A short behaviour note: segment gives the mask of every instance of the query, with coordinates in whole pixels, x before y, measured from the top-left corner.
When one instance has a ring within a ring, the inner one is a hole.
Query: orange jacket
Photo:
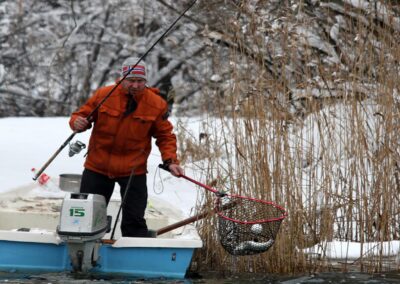
[[[108,176],[111,178],[129,176],[133,170],[135,175],[147,173],[147,160],[151,150],[151,138],[154,137],[161,153],[163,161],[169,160],[173,163],[179,164],[176,153],[176,137],[172,132],[172,124],[168,121],[167,116],[168,109],[167,104],[158,94],[158,89],[151,88],[147,88],[139,94],[134,95],[137,105],[136,111],[124,117],[124,113],[127,103],[129,94],[119,85],[112,94],[104,103],[93,115],[93,120],[94,124],[90,139],[87,158],[83,167]],[[110,91],[115,85],[99,88],[90,99],[77,111],[73,113],[69,122],[72,129],[77,116],[87,117],[88,115]]]

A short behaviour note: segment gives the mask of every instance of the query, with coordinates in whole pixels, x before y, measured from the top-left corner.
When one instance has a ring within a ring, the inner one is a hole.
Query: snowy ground
[[[28,186],[35,186],[31,167],[40,168],[46,162],[68,137],[72,133],[68,125],[68,118],[60,117],[56,118],[0,118],[0,131],[1,135],[0,144],[0,193],[3,193]],[[148,164],[148,187],[150,197],[164,201],[175,209],[180,210],[185,217],[193,216],[193,209],[205,190],[198,187],[186,180],[173,177],[169,173],[159,170],[158,166],[161,160],[157,147],[153,147]],[[397,256],[397,263],[400,263],[400,242],[364,244],[363,251],[358,243],[344,242],[334,242],[319,244],[312,248],[306,249],[305,253],[317,254],[333,259],[356,259],[360,257],[362,251],[368,252],[369,256],[378,253],[379,249],[384,249],[383,255]],[[45,172],[57,182],[59,174],[68,173],[82,173],[84,160],[83,152],[71,158],[68,155],[68,147],[66,147],[50,165]],[[204,183],[200,173],[191,170],[190,166],[184,165],[185,174]],[[90,132],[76,134],[74,141],[79,140],[87,144]],[[187,127],[196,132],[199,126],[195,120],[189,120]],[[47,195],[45,191],[38,187],[35,191],[38,195]],[[113,198],[119,198],[119,190],[117,186]]]
[[[0,145],[0,194],[26,186],[35,185],[31,168],[41,168],[72,133],[68,124],[68,117],[57,117],[53,118],[0,118],[0,130],[1,134]],[[184,216],[189,216],[192,212],[201,189],[186,180],[177,178],[157,168],[161,161],[160,153],[155,145],[148,161],[148,183],[149,195],[165,201],[171,204],[177,209],[181,210]],[[58,185],[58,175],[65,173],[70,173],[82,174],[84,159],[84,151],[70,158],[68,154],[68,145],[55,159],[45,171]],[[73,141],[80,140],[87,145],[90,131],[75,135]],[[38,187],[35,191],[39,195],[49,194]],[[119,189],[117,185],[113,198],[119,198]],[[189,176],[197,175],[188,169],[185,173]]]

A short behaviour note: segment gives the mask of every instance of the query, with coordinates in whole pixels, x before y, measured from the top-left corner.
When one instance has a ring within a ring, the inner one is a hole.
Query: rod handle
[[[215,212],[216,211],[211,211],[207,212],[201,213],[200,214],[193,216],[183,220],[169,225],[161,228],[156,231],[157,236],[164,234],[173,230],[181,227],[186,225],[197,221],[206,217],[211,214]]]
[[[230,209],[237,205],[237,201],[233,201],[228,203],[221,206],[221,208],[215,208],[212,210],[207,211],[200,213],[196,215],[180,221],[161,228],[156,231],[157,236],[168,232],[178,228],[194,222],[198,221],[207,217],[213,214],[217,213],[217,209],[219,209],[219,211],[222,211]]]

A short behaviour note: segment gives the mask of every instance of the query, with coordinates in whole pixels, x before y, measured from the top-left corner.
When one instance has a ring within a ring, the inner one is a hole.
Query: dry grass
[[[208,143],[201,143],[198,137],[180,137],[180,142],[185,146],[182,151],[186,161],[194,163],[206,175],[207,181],[220,190],[228,189],[232,192],[273,201],[287,208],[288,216],[282,224],[276,243],[267,253],[254,256],[238,257],[228,255],[218,243],[217,220],[216,216],[196,223],[204,242],[204,249],[198,251],[195,260],[197,270],[217,270],[223,272],[261,272],[289,274],[308,271],[312,272],[337,268],[344,271],[355,267],[368,272],[399,269],[399,263],[385,257],[383,251],[373,257],[362,251],[358,260],[345,260],[339,267],[336,261],[322,257],[317,259],[303,253],[302,249],[326,241],[338,240],[364,243],[400,240],[400,181],[399,170],[400,114],[398,101],[400,48],[386,32],[381,30],[380,49],[364,42],[355,42],[351,47],[359,57],[351,59],[346,73],[340,66],[327,64],[321,61],[310,69],[304,68],[294,82],[282,76],[277,78],[263,71],[262,60],[255,58],[245,60],[245,49],[231,48],[222,61],[214,51],[215,62],[237,62],[227,67],[213,67],[212,73],[229,74],[229,84],[222,84],[218,91],[213,84],[209,92],[205,88],[204,96],[209,99],[213,91],[220,94],[219,99],[213,96],[214,108],[202,125]],[[288,46],[285,57],[279,61],[290,63],[300,50],[300,44],[287,37]],[[305,62],[318,61],[320,57],[315,50],[302,47]],[[367,27],[356,23],[352,28],[353,33],[366,35]],[[213,196],[208,195],[205,206],[212,207]],[[236,37],[237,46],[247,46],[241,37]],[[288,95],[287,90],[302,90]],[[296,111],[291,110],[290,105],[297,105]],[[274,68],[279,71],[278,63]]]

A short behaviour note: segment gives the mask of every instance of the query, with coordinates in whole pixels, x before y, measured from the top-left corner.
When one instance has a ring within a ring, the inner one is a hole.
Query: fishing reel
[[[86,145],[82,142],[78,140],[76,142],[72,143],[69,144],[69,157],[71,157],[75,155],[75,154],[79,154],[82,150],[86,148]]]

